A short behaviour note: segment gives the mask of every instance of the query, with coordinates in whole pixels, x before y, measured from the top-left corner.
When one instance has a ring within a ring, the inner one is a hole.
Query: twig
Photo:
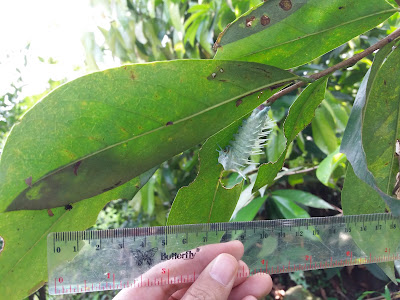
[[[317,169],[318,167],[319,166],[316,166],[312,167],[305,169],[294,171],[284,173],[283,176],[286,176],[300,174],[310,172]]]
[[[338,70],[344,68],[351,66],[355,64],[360,60],[376,51],[400,36],[400,29],[398,29],[380,41],[361,52],[348,59],[341,62],[320,72],[310,75],[309,78],[316,80],[321,78]],[[300,81],[276,93],[270,97],[267,101],[268,104],[272,104],[274,102],[279,98],[307,84],[307,82]]]

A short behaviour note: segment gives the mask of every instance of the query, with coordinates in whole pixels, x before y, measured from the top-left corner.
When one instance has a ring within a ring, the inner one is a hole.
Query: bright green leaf
[[[289,112],[284,124],[284,132],[287,142],[285,152],[284,150],[276,162],[264,164],[260,166],[256,182],[252,191],[256,191],[265,186],[272,184],[276,175],[281,169],[283,165],[289,145],[296,138],[297,134],[303,130],[311,121],[314,116],[314,112],[315,110],[324,98],[327,81],[327,78],[321,78],[307,87],[293,103],[290,108]]]
[[[330,181],[333,172],[340,166],[341,166],[345,167],[346,157],[344,154],[339,152],[339,148],[338,147],[335,151],[328,155],[325,159],[321,161],[316,172],[317,177],[320,182],[327,186],[333,187],[334,186]]]
[[[322,105],[315,110],[315,116],[312,121],[312,132],[313,138],[315,143],[321,151],[328,155],[337,149],[338,145],[338,140],[335,133],[336,126],[334,117],[328,109],[323,105]]]
[[[200,168],[198,176],[189,186],[181,188],[178,192],[170,211],[167,222],[168,225],[188,224],[218,222],[225,222],[229,221],[231,217],[242,189],[243,181],[238,184],[231,189],[226,189],[221,182],[221,177],[224,172],[223,167],[218,162],[218,145],[227,145],[242,122],[240,120],[215,135],[209,138],[203,146],[199,153]]]
[[[38,209],[61,206],[88,198],[117,187],[171,157],[195,145],[249,112],[265,100],[257,92],[278,83],[299,78],[293,74],[273,67],[251,63],[211,60],[178,60],[174,61],[129,65],[87,75],[66,84],[55,90],[35,105],[11,131],[1,157],[0,166],[0,210]],[[271,95],[271,90],[265,90],[263,95]]]
[[[265,2],[234,21],[217,39],[218,50],[215,59],[234,59],[259,62],[284,68],[289,68],[304,64],[341,45],[356,36],[378,25],[397,11],[384,0],[331,0],[327,1],[313,0],[271,0]]]

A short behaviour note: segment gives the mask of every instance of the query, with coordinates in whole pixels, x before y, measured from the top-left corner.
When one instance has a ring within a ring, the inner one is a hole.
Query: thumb
[[[214,300],[222,300],[227,299],[232,289],[237,272],[238,266],[238,261],[230,254],[223,253],[218,256],[204,269],[200,275],[187,291],[181,300],[207,299]]]

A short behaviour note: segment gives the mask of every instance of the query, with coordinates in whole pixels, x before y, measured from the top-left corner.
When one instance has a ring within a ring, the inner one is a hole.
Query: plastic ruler
[[[291,219],[199,224],[106,230],[50,233],[47,238],[47,243],[49,292],[53,295],[121,289],[127,287],[139,287],[172,284],[182,282],[193,282],[199,274],[196,270],[196,261],[201,258],[201,246],[209,244],[239,240],[243,243],[245,251],[242,260],[248,265],[250,272],[239,270],[237,275],[246,277],[261,272],[272,274],[319,269],[400,260],[400,218],[387,214],[371,214],[369,215],[339,216],[304,219]],[[179,266],[189,259],[192,269],[186,267],[184,272]]]

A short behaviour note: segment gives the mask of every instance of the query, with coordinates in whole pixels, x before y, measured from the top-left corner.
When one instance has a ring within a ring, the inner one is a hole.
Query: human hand
[[[270,276],[264,273],[257,274],[250,277],[238,276],[238,269],[242,272],[249,274],[249,270],[246,264],[240,260],[244,252],[243,244],[237,240],[225,243],[207,245],[200,248],[200,252],[196,254],[196,262],[194,267],[192,260],[168,261],[164,263],[168,266],[178,268],[184,274],[185,268],[195,269],[197,274],[201,273],[195,282],[185,283],[177,283],[159,286],[134,288],[125,288],[118,293],[114,300],[121,300],[152,299],[159,300],[163,299],[174,300],[178,299],[189,300],[199,299],[222,300],[228,299],[231,300],[253,300],[265,296],[271,291],[272,283]]]

